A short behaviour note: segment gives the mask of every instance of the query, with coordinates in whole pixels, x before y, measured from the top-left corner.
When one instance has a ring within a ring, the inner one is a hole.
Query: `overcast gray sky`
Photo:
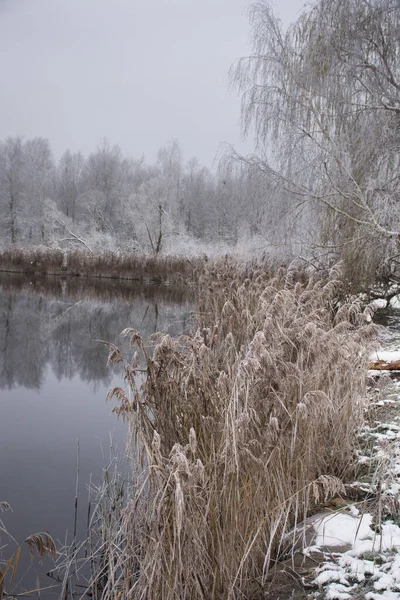
[[[94,150],[104,136],[121,147],[125,154],[135,157],[144,154],[147,160],[154,161],[158,148],[173,138],[178,138],[186,159],[196,155],[202,163],[210,165],[222,141],[231,142],[241,147],[239,131],[239,97],[229,89],[227,71],[235,59],[248,53],[249,25],[245,12],[250,0],[0,0],[0,138],[17,135],[48,137],[57,158],[68,148],[87,154]],[[276,0],[277,11],[285,25],[296,19],[305,0]]]

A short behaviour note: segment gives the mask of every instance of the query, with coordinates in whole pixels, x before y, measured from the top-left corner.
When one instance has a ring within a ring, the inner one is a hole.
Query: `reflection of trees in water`
[[[46,365],[49,355],[49,348],[43,333],[44,322],[45,316],[43,312],[43,301],[39,299],[0,295],[0,356],[0,386],[9,388],[14,387],[16,381],[21,385],[30,388],[39,388],[42,382],[44,369],[42,365]]]
[[[70,378],[77,374],[83,380],[92,384],[100,383],[107,384],[112,380],[112,370],[106,368],[107,348],[95,340],[108,340],[126,347],[127,342],[118,336],[125,327],[134,327],[146,339],[156,331],[165,331],[175,335],[188,328],[191,306],[187,303],[173,303],[153,298],[150,302],[140,290],[136,298],[131,297],[129,301],[118,298],[114,301],[86,300],[77,300],[75,294],[71,301],[63,293],[62,300],[26,292],[17,286],[18,291],[11,291],[9,279],[4,287],[0,278],[0,388],[10,388],[20,386],[39,389],[43,380],[46,366],[50,365],[58,379],[63,377]]]
[[[0,272],[0,286],[4,292],[14,293],[19,292],[29,295],[34,294],[53,299],[57,298],[81,301],[81,299],[106,302],[115,302],[116,300],[135,301],[140,298],[151,303],[162,301],[172,304],[181,304],[194,299],[194,289],[189,286],[183,286],[144,284],[131,280],[104,278],[73,277],[59,278],[61,277],[30,276],[25,274],[9,273]]]

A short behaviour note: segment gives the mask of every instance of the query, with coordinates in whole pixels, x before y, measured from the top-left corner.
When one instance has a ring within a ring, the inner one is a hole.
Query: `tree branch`
[[[65,228],[67,232],[71,237],[70,239],[77,241],[84,245],[91,254],[93,254],[92,250],[84,240],[70,230],[70,229],[63,220],[57,218],[56,222],[60,224]],[[65,240],[61,240],[59,241],[63,241]]]

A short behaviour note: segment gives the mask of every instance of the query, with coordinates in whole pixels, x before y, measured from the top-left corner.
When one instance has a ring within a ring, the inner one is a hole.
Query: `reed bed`
[[[82,250],[66,251],[57,248],[37,247],[16,248],[12,247],[0,252],[0,271],[45,275],[93,277],[120,279],[130,279],[147,282],[185,284],[196,282],[203,269],[204,262],[202,258],[189,259],[177,256],[168,256],[142,255],[133,253],[111,252],[104,252],[97,254]]]
[[[363,423],[366,374],[369,352],[379,332],[357,300],[340,301],[341,279],[337,267],[325,278],[292,267],[278,269],[226,259],[209,263],[200,279],[198,293],[199,310],[197,332],[174,339],[158,333],[150,350],[136,330],[128,329],[122,333],[130,338],[132,357],[124,358],[118,348],[110,344],[110,362],[124,362],[127,389],[113,387],[108,396],[117,400],[114,411],[129,422],[133,486],[117,519],[104,518],[99,545],[102,568],[95,594],[99,598],[186,600],[266,599],[270,569],[289,549],[297,534],[287,535],[303,518],[331,496],[344,491],[343,481],[354,475],[355,433]],[[146,377],[138,376],[144,361]]]

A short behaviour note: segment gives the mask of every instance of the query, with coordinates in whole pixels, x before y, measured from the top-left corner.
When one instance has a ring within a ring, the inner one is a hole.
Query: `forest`
[[[196,158],[184,162],[178,142],[173,141],[159,150],[156,164],[148,165],[143,158],[133,159],[125,157],[117,145],[113,146],[105,139],[86,159],[82,154],[66,151],[58,162],[54,162],[49,141],[41,138],[26,140],[18,137],[5,139],[0,146],[0,199],[3,218],[1,224],[3,246],[37,244],[67,248],[86,248],[94,252],[107,249],[147,253],[199,253],[212,246],[222,251],[254,236],[258,236],[258,246],[265,246],[264,233],[269,230],[274,231],[270,211],[272,206],[263,200],[268,193],[268,185],[259,174],[250,173],[244,168],[238,174],[228,165],[215,173],[200,165]],[[271,241],[279,242],[279,236],[274,236]]]
[[[243,157],[230,145],[220,149],[212,170],[200,165],[196,158],[184,159],[177,140],[172,140],[159,150],[155,164],[148,164],[143,157],[125,157],[117,146],[104,139],[89,156],[67,150],[57,162],[51,154],[51,139],[12,137],[0,142],[0,172],[1,246],[38,244],[63,248],[80,247],[95,252],[106,249],[119,251],[184,254],[259,251],[287,259],[300,256],[314,264],[331,265],[343,259],[348,277],[365,285],[377,275],[386,276],[397,270],[399,254],[399,146],[400,85],[399,68],[400,10],[391,0],[321,0],[307,10],[285,31],[267,1],[255,2],[250,9],[252,52],[232,65],[230,73],[231,84],[242,97],[242,133],[254,142],[254,153]]]

